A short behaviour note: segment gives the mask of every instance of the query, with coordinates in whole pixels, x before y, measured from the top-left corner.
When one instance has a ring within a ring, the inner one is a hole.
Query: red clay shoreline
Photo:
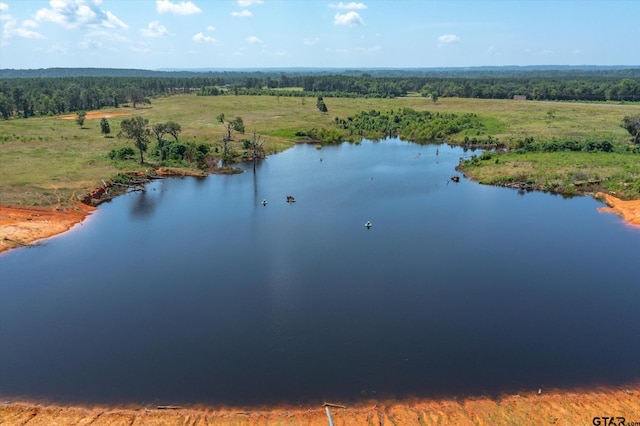
[[[0,402],[0,425],[6,425],[72,425],[81,424],[104,425],[202,425],[207,424],[230,425],[328,425],[328,414],[335,425],[434,425],[439,424],[484,425],[521,424],[525,425],[560,424],[593,424],[594,418],[611,417],[624,417],[627,425],[640,421],[640,382],[630,386],[600,387],[588,390],[550,390],[542,389],[492,398],[484,396],[463,398],[388,400],[367,400],[348,407],[335,400],[328,405],[305,406],[212,407],[199,405],[182,407],[174,406],[68,406],[28,401],[11,401]]]
[[[602,207],[598,209],[599,211],[617,214],[628,224],[633,226],[640,227],[640,200],[622,200],[609,194],[599,194],[604,198],[604,202],[610,207]]]
[[[71,208],[64,209],[54,208],[46,208],[48,209],[0,206],[0,252],[8,251],[15,248],[33,245],[41,240],[65,233],[75,226],[82,223],[96,208],[82,203],[77,203]]]

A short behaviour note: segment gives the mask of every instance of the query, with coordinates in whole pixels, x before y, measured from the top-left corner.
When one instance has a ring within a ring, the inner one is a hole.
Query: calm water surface
[[[458,184],[448,181],[459,158],[469,154],[447,146],[422,146],[394,140],[327,147],[299,146],[261,162],[255,174],[160,180],[148,185],[146,192],[125,195],[101,206],[83,225],[36,248],[16,250],[0,256],[0,395],[67,402],[253,404],[287,402],[353,401],[362,398],[492,394],[527,389],[618,384],[640,380],[640,270],[638,263],[640,232],[624,225],[616,216],[596,212],[601,204],[588,197],[566,200],[561,197],[479,185],[463,179]],[[297,203],[285,203],[285,195],[294,195]]]

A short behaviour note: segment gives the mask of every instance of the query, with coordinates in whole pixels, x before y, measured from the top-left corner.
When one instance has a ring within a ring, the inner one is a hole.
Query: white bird
[[[368,221],[365,223],[365,227],[368,229],[371,228],[372,225],[370,221]]]

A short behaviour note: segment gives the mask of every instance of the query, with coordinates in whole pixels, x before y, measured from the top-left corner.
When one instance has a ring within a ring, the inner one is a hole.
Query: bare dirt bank
[[[605,202],[609,207],[605,207],[599,208],[599,211],[613,213],[622,217],[629,225],[640,226],[640,200],[622,200],[611,195],[607,194],[600,194],[603,198]]]
[[[85,219],[96,208],[78,202],[70,208],[64,209],[53,208],[43,209],[0,206],[0,252],[32,244],[42,239],[54,236],[65,232]]]
[[[203,177],[209,174],[225,174],[242,172],[241,170],[228,166],[224,166],[207,173],[201,171],[166,168],[160,168],[151,172],[128,173],[124,182],[116,182],[112,179],[77,198],[82,201],[63,207],[55,206],[36,208],[4,206],[0,205],[0,253],[14,248],[28,246],[39,241],[65,232],[75,225],[80,223],[102,203],[112,199],[131,190],[144,190],[144,185],[152,180],[167,177],[182,177],[186,176]]]
[[[617,388],[604,388],[585,391],[543,391],[504,396],[497,399],[488,398],[425,400],[394,402],[369,401],[356,406],[343,408],[328,407],[334,425],[512,425],[592,425],[594,417],[624,417],[627,425],[640,421],[640,384],[632,386]],[[164,409],[153,407],[119,408],[107,407],[74,407],[18,402],[0,402],[0,425],[160,425],[312,425],[325,426],[330,423],[323,405],[311,407],[217,408],[199,407]]]
[[[94,119],[109,118],[128,115],[131,113],[127,112],[114,112],[96,111],[86,112],[85,119]],[[77,118],[77,114],[69,114],[58,117],[59,119],[68,120],[74,120]]]

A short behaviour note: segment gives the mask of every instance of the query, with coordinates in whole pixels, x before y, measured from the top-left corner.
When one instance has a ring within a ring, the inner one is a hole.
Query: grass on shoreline
[[[469,161],[463,164],[461,169],[475,180],[483,184],[498,185],[524,184],[540,190],[568,195],[574,195],[604,191],[623,199],[636,199],[640,193],[640,155],[620,154],[621,153],[556,152],[536,152],[523,154],[511,153],[489,156],[484,160],[481,155],[476,161]]]
[[[373,109],[383,111],[402,108],[457,113],[473,113],[492,124],[488,132],[505,144],[532,136],[538,141],[557,139],[607,140],[615,144],[625,144],[630,136],[619,126],[625,115],[640,114],[640,104],[596,104],[443,98],[434,103],[428,98],[412,97],[395,99],[325,98],[329,113],[323,114],[316,109],[314,98],[262,96],[213,96],[177,95],[152,100],[151,105],[136,109],[124,107],[103,112],[144,116],[151,124],[172,120],[182,125],[180,140],[184,142],[207,143],[219,148],[225,127],[215,119],[222,112],[228,120],[240,115],[244,121],[247,135],[235,137],[234,149],[241,151],[240,140],[255,131],[261,136],[268,154],[282,151],[304,140],[295,136],[296,131],[318,128],[332,128],[334,117],[343,118]],[[109,118],[112,137],[104,137],[100,132],[100,119],[88,119],[82,129],[72,120],[63,120],[58,117],[0,120],[0,205],[37,206],[70,205],[80,195],[89,191],[120,172],[145,170],[156,166],[147,155],[149,163],[141,166],[134,161],[113,162],[107,157],[108,151],[132,145],[115,137],[126,115]],[[556,175],[595,178],[608,182],[612,191],[636,187],[626,182],[629,176],[637,177],[639,172],[638,156],[612,154],[559,153],[546,155],[538,154],[507,154],[496,164],[492,162],[466,171],[481,182],[492,183],[515,171],[520,174],[524,171],[529,178],[554,182]],[[453,142],[462,142],[453,137]]]

